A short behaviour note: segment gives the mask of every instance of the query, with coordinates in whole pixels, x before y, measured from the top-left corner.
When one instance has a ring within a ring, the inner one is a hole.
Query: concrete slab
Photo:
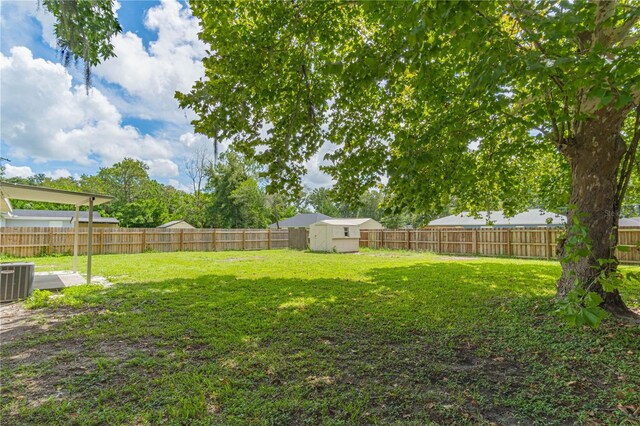
[[[48,290],[60,290],[67,287],[84,284],[86,283],[86,278],[77,273],[67,272],[59,272],[55,273],[36,273],[34,278],[33,289]]]

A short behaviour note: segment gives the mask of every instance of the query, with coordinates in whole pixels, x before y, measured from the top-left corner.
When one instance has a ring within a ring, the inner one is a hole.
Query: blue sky
[[[188,91],[193,82],[204,75],[201,61],[207,47],[196,37],[200,26],[191,13],[187,3],[176,0],[148,1],[121,1],[115,5],[123,32],[113,40],[117,57],[108,60],[93,69],[93,87],[88,95],[84,92],[82,66],[66,68],[61,65],[53,34],[54,19],[38,6],[38,0],[8,1],[1,0],[0,5],[1,30],[0,39],[0,69],[1,75],[0,110],[0,156],[10,159],[5,171],[8,177],[44,173],[53,177],[93,174],[101,167],[107,167],[129,156],[143,161],[148,165],[151,177],[161,182],[186,190],[190,183],[184,171],[184,163],[201,147],[211,147],[211,142],[201,135],[195,135],[189,121],[193,118],[192,112],[180,110],[173,96],[176,91]],[[318,169],[319,157],[308,162],[309,174],[302,180],[308,187],[327,186],[331,180]]]

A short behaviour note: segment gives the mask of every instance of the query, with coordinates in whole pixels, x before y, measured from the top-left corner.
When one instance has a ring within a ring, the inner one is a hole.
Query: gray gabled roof
[[[431,221],[428,226],[474,227],[491,226],[559,226],[567,222],[565,216],[559,215],[551,212],[547,212],[540,209],[532,209],[518,214],[510,218],[504,216],[503,211],[483,212],[479,212],[479,218],[474,217],[467,212],[463,212],[457,215],[448,216]]]
[[[325,215],[321,213],[301,213],[290,218],[280,221],[279,224],[280,228],[297,227],[308,227],[312,224],[322,220],[329,219],[333,219],[329,216]],[[276,228],[278,224],[274,223],[270,225],[269,224],[269,228]]]
[[[640,217],[633,217],[629,218],[620,218],[619,221],[619,227],[640,227]]]

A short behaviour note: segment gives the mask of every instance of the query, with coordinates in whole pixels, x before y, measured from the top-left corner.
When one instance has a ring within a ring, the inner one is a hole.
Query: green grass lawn
[[[94,273],[110,278],[114,287],[83,286],[67,290],[64,296],[35,301],[46,308],[33,310],[35,328],[1,346],[2,424],[270,424],[274,425],[315,424],[638,424],[640,399],[640,327],[608,320],[597,330],[568,328],[553,313],[554,283],[560,272],[558,263],[499,259],[463,259],[405,252],[369,251],[359,254],[320,254],[286,251],[117,255],[94,256]],[[71,257],[34,258],[39,270],[71,269]],[[623,288],[626,302],[640,307],[640,286]]]

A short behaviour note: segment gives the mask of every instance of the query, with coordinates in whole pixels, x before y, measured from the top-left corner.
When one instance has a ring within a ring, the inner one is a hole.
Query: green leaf
[[[602,297],[598,294],[594,292],[589,292],[584,298],[584,303],[586,307],[596,307],[600,305],[603,301]]]
[[[333,62],[329,64],[328,68],[330,73],[335,74],[341,74],[343,70],[344,66],[344,65],[342,61],[336,61],[338,62]]]

